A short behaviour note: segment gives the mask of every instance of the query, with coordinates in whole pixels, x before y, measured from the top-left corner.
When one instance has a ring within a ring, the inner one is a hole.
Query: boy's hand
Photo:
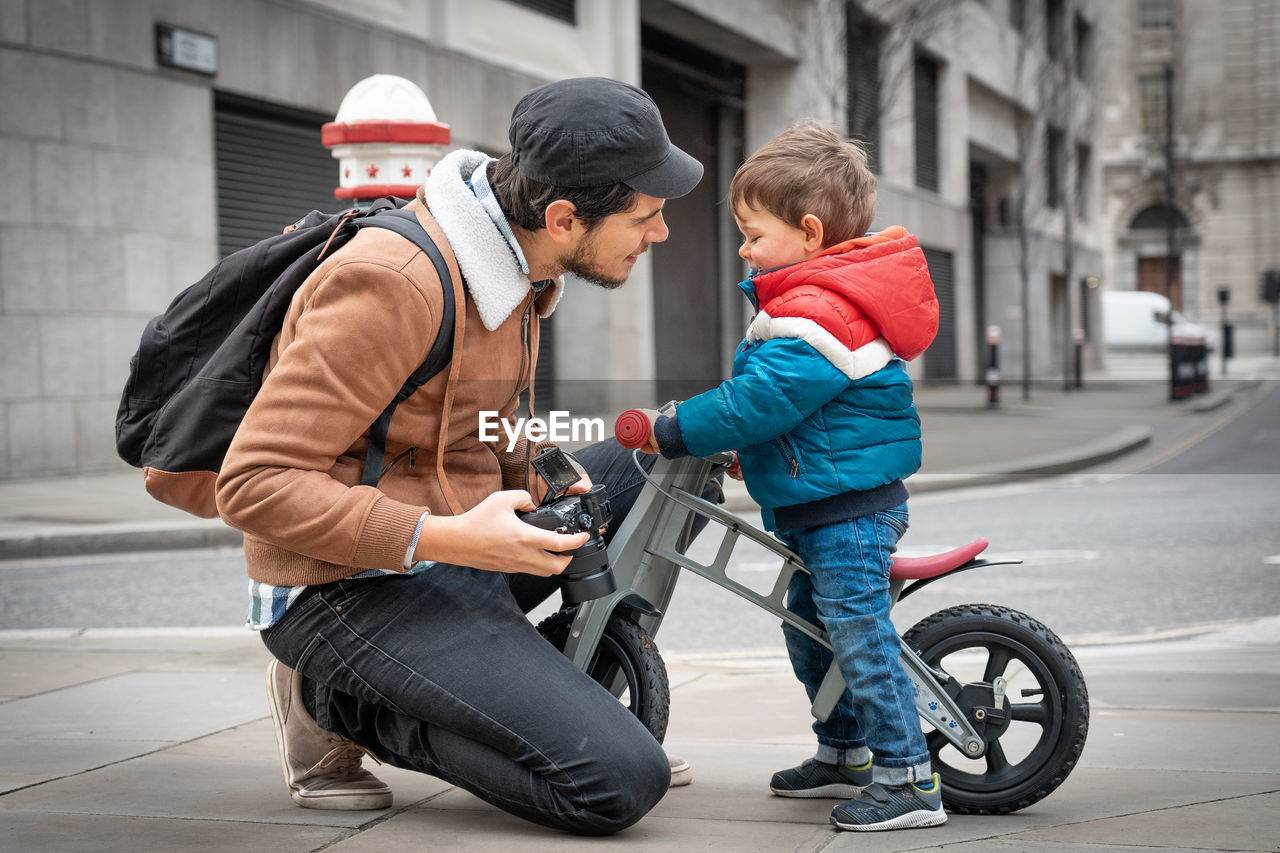
[[[634,408],[622,412],[615,421],[615,438],[624,447],[653,455],[662,453],[656,434],[656,426],[661,418],[676,418],[676,407],[674,401],[658,409]]]
[[[726,470],[727,475],[732,479],[739,481],[743,481],[737,451],[728,451],[733,454],[734,461]]]
[[[658,454],[660,450],[657,443],[656,434],[656,423],[661,414],[656,410],[643,408],[635,410],[641,412],[648,420],[649,429],[647,438],[644,444],[637,449],[647,454]]]

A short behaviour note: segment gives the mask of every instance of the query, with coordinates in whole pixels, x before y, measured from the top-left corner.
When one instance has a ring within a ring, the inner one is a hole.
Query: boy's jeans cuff
[[[839,748],[826,744],[819,743],[814,758],[820,762],[838,766],[842,765],[856,767],[862,767],[872,758],[870,750],[865,746],[861,746],[845,748]]]
[[[922,763],[904,767],[886,767],[877,763],[873,764],[872,773],[872,781],[890,787],[895,787],[914,782],[926,782],[932,777],[931,763],[927,760]]]

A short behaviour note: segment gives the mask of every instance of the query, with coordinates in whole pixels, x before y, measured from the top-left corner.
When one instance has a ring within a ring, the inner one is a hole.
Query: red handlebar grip
[[[615,423],[615,437],[622,446],[632,449],[638,448],[645,444],[649,438],[651,429],[648,417],[638,409],[630,409],[619,415]]]

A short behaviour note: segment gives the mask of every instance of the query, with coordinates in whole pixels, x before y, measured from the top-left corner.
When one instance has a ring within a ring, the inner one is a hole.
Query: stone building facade
[[[1218,293],[1228,291],[1227,317],[1234,326],[1237,353],[1264,352],[1271,349],[1273,307],[1262,300],[1263,278],[1269,269],[1280,275],[1280,4],[1266,0],[1127,0],[1100,5],[1107,73],[1100,87],[1108,247],[1105,279],[1110,289],[1164,292],[1184,314],[1213,328],[1224,310]]]
[[[1064,380],[1073,372],[1077,342],[1090,366],[1099,364],[1098,284],[1102,273],[1103,231],[1101,227],[1095,84],[1099,74],[1097,4],[1083,0],[990,0],[979,2],[920,1],[854,4],[865,11],[853,19],[855,69],[860,39],[881,51],[879,97],[858,94],[864,74],[850,73],[851,127],[865,134],[867,126],[881,138],[880,222],[904,222],[918,234],[926,250],[943,305],[943,331],[925,358],[925,379],[980,379],[988,364],[987,330],[998,326],[1003,382],[1020,382],[1029,394],[1032,381]]]
[[[227,252],[267,235],[312,208],[336,209],[337,163],[320,144],[320,130],[355,83],[377,73],[397,74],[422,86],[455,146],[503,152],[510,110],[524,90],[564,76],[602,75],[639,83],[658,99],[675,140],[705,163],[708,175],[696,192],[667,206],[672,238],[643,257],[628,286],[608,294],[574,282],[546,330],[539,405],[602,414],[693,392],[724,376],[748,310],[733,284],[743,275],[736,231],[723,204],[729,178],[743,157],[793,121],[814,116],[870,140],[881,181],[877,227],[901,222],[920,236],[944,299],[944,329],[935,348],[911,367],[918,380],[977,380],[983,375],[985,327],[1003,326],[1005,378],[1062,376],[1072,328],[1091,326],[1089,279],[1103,278],[1093,77],[1100,6],[1089,0],[194,0],[0,0],[0,160],[8,194],[0,220],[0,479],[118,470],[112,430],[119,394],[143,324]]]

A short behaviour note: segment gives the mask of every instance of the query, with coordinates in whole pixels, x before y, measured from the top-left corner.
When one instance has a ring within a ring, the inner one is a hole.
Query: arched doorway
[[[1138,241],[1149,246],[1160,246],[1155,251],[1141,252],[1137,255],[1136,289],[1158,293],[1168,297],[1175,309],[1183,309],[1183,267],[1178,238],[1189,230],[1189,220],[1176,208],[1162,202],[1142,208],[1129,222],[1129,230]]]

